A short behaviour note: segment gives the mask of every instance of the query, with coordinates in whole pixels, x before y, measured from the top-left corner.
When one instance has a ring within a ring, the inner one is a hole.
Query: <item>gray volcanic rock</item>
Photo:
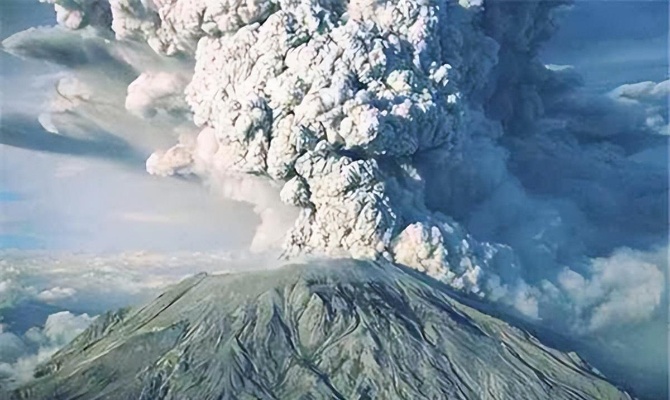
[[[441,284],[407,269],[361,261],[338,260],[285,267],[269,271],[208,276],[200,274],[181,282],[145,306],[101,316],[89,329],[37,370],[37,380],[11,394],[16,399],[372,399],[630,399],[629,395],[610,384],[572,353],[567,354],[546,347],[528,333],[466,305],[454,298]]]

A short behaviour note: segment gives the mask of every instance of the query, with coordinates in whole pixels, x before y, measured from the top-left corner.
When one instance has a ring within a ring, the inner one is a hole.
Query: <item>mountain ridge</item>
[[[91,327],[37,370],[36,380],[12,393],[14,399],[303,399],[442,398],[459,399],[529,398],[538,399],[630,399],[629,395],[617,389],[574,354],[562,353],[545,346],[528,333],[461,303],[431,279],[395,266],[361,261],[339,260],[288,265],[274,270],[216,275],[199,274],[180,282],[146,305],[102,315]]]

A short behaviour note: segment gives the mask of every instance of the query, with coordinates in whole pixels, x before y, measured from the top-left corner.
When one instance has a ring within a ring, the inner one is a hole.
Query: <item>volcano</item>
[[[547,347],[529,333],[492,316],[452,293],[445,285],[409,269],[370,261],[331,260],[292,264],[270,270],[214,275],[199,274],[186,279],[144,306],[103,314],[80,336],[37,369],[35,380],[10,394],[15,399],[460,399],[631,399],[630,395],[614,386],[573,353],[566,353]]]

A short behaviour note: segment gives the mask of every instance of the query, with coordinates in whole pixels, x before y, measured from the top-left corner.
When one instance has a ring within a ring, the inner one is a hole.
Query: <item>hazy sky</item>
[[[129,250],[188,251],[226,250],[247,245],[252,233],[247,225],[255,225],[256,217],[248,205],[221,200],[197,183],[156,177],[147,174],[141,162],[125,166],[96,159],[23,150],[0,144],[0,248],[47,249],[63,251],[116,252]],[[26,122],[21,128],[36,136],[50,135],[35,121],[39,110],[51,94],[56,80],[60,77],[58,68],[34,61],[23,61],[0,51],[1,128],[4,135],[17,128],[13,122],[17,113],[26,114],[35,122]],[[29,0],[1,0],[0,5],[0,40],[29,27],[56,24],[52,6]]]
[[[596,90],[607,91],[622,84],[646,80],[661,81],[668,78],[668,2],[660,0],[623,1],[617,0],[577,0],[574,6],[564,18],[558,31],[544,48],[543,59],[548,63],[573,65],[584,78],[586,83]]]

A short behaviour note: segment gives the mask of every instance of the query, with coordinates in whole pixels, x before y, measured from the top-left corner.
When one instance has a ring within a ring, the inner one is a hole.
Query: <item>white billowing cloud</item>
[[[37,293],[34,287],[23,284],[23,270],[12,265],[4,260],[0,260],[0,265],[3,269],[0,269],[0,310],[10,307],[16,302],[35,295]]]
[[[76,293],[76,290],[69,288],[62,288],[57,286],[52,288],[44,290],[37,294],[37,299],[48,303],[69,298],[73,297]]]
[[[0,362],[6,362],[19,359],[21,356],[27,352],[27,346],[20,337],[15,334],[8,332],[0,325]]]
[[[192,172],[193,156],[189,148],[188,144],[181,144],[172,147],[165,151],[156,151],[150,155],[146,162],[146,169],[150,174],[160,176],[187,175]]]
[[[261,21],[268,16],[276,4],[272,1],[256,0],[247,1],[243,4],[228,0],[150,1],[122,0],[109,0],[113,17],[111,26],[118,39],[130,39],[146,41],[155,51],[169,55],[190,54],[194,52],[199,38],[205,34],[217,36],[233,32],[241,27]]]
[[[65,311],[49,315],[45,323],[42,333],[47,342],[59,346],[65,345],[86,329],[93,319],[86,314],[83,314],[76,316],[69,312]]]
[[[611,257],[594,259],[587,278],[569,269],[562,271],[558,278],[558,282],[573,302],[579,315],[586,320],[586,330],[593,332],[614,327],[635,325],[648,320],[660,306],[666,285],[666,277],[663,271],[667,266],[664,256],[666,251],[648,254],[628,249],[619,249]]]
[[[132,113],[145,117],[153,117],[159,110],[163,110],[169,113],[188,113],[188,106],[185,101],[183,92],[189,80],[189,78],[177,73],[171,73],[163,71],[156,72],[144,72],[134,81],[128,87],[128,93],[126,97],[125,104],[126,109]]]
[[[110,7],[107,0],[38,0],[43,3],[54,4],[57,20],[60,25],[73,30],[81,29],[87,26],[108,27],[111,22],[112,17]]]
[[[614,97],[623,101],[639,102],[651,100],[660,101],[667,101],[667,98],[670,93],[670,79],[659,83],[649,81],[623,85],[610,92],[610,96]]]
[[[648,81],[631,84],[626,84],[616,88],[609,93],[609,96],[622,103],[640,107],[646,115],[646,124],[651,130],[664,135],[670,135],[670,130],[668,116],[668,102],[670,98],[670,80],[666,80],[659,83]]]
[[[0,331],[0,388],[10,387],[24,383],[32,379],[35,367],[41,363],[45,362],[59,349],[71,341],[86,329],[95,318],[85,314],[76,315],[66,311],[50,314],[46,319],[43,327],[33,327],[20,336],[12,333]]]

